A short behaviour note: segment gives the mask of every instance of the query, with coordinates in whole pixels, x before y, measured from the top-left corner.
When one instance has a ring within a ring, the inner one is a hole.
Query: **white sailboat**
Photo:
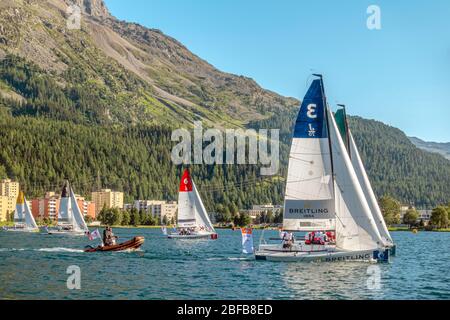
[[[78,205],[75,194],[67,181],[66,181],[62,191],[59,209],[58,212],[58,221],[56,229],[52,229],[48,231],[49,234],[56,235],[66,235],[83,236],[89,231],[84,219],[83,215]]]
[[[374,219],[333,116],[327,105],[321,75],[311,85],[302,103],[296,123],[291,149],[286,187],[283,229],[290,232],[332,232],[335,236],[335,241],[321,244],[306,244],[306,240],[291,243],[286,247],[284,243],[278,244],[261,244],[255,254],[256,259],[274,261],[335,261],[360,260],[367,261],[388,259],[389,255]]]
[[[335,118],[341,133],[342,138],[348,145],[346,146],[359,182],[363,191],[378,230],[382,238],[384,246],[390,248],[390,254],[395,255],[396,247],[388,230],[377,201],[359,152],[350,129],[348,126],[345,105],[338,105],[343,108],[339,110],[335,113]]]
[[[194,182],[191,177],[188,169],[186,169],[182,177],[180,184],[178,203],[178,215],[176,232],[167,235],[168,238],[175,239],[197,239],[204,238],[217,239],[217,235],[202,201]]]
[[[5,228],[4,231],[17,232],[39,232],[39,229],[31,212],[30,208],[22,191],[20,191],[17,199],[16,208],[14,215],[14,223],[15,221],[14,227],[10,228]]]

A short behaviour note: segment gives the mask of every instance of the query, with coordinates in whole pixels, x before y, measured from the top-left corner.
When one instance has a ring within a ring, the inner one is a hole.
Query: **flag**
[[[96,230],[92,232],[88,232],[89,241],[90,240],[101,239],[101,235],[98,229],[96,229]]]
[[[242,237],[242,244],[243,250],[241,251],[245,254],[252,254],[254,253],[253,238],[252,233],[252,229],[250,228],[243,228],[241,229]]]
[[[162,229],[162,233],[165,235],[167,235],[167,228],[165,227],[160,228]]]

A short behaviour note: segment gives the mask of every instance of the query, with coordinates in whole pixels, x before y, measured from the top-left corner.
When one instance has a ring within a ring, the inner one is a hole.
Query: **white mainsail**
[[[372,213],[379,232],[385,245],[392,245],[393,241],[390,235],[386,225],[377,201],[368,177],[360,156],[359,152],[353,137],[350,130],[348,130],[349,138],[349,151],[351,155],[351,160],[360,184],[361,186],[370,209]]]
[[[16,205],[16,209],[14,215],[14,220],[17,224],[24,225],[26,229],[38,229],[38,227],[33,216],[29,206],[27,202],[23,192],[21,190],[17,199]]]
[[[72,188],[70,188],[70,204],[73,217],[73,226],[75,231],[88,231],[88,228],[86,224],[82,213],[78,205],[78,203],[75,195]]]
[[[197,227],[203,227],[210,232],[214,232],[213,226],[207,213],[200,196],[194,183],[192,180],[188,169],[186,169],[181,180],[180,184],[178,204],[178,227],[184,228]]]
[[[327,114],[329,126],[332,155],[335,181],[336,221],[336,244],[338,248],[351,251],[376,249],[383,245],[383,241],[376,225],[352,164],[344,143],[331,111],[327,107]]]
[[[16,203],[16,209],[14,213],[14,222],[19,223],[23,223],[24,221],[24,204],[25,200],[24,193],[21,191],[20,190]]]
[[[59,208],[58,213],[58,225],[63,225],[72,224],[73,222],[72,210],[71,205],[69,191],[69,185],[67,181],[66,181],[64,185],[62,190]]]
[[[33,216],[27,201],[25,197],[24,198],[24,209],[25,223],[27,228],[30,229],[38,229],[38,226]]]
[[[290,155],[285,197],[283,226],[284,230],[296,231],[335,230],[335,223],[332,169],[330,151],[325,113],[325,97],[321,80],[314,80],[311,85],[303,101],[296,121]]]
[[[198,214],[200,225],[202,225],[209,231],[213,232],[215,231],[210,219],[210,218],[205,208],[197,189],[195,184],[193,180],[192,182],[193,186],[193,191],[195,195],[196,205],[196,211]]]

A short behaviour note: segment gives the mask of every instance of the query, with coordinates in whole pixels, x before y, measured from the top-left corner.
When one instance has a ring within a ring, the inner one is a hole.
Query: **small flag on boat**
[[[96,229],[96,230],[92,232],[88,232],[87,234],[89,238],[89,240],[101,239],[101,235],[98,229]]]
[[[242,237],[242,244],[243,248],[242,252],[245,254],[252,254],[254,253],[253,238],[252,233],[252,229],[250,228],[243,228],[241,229]]]
[[[167,235],[167,228],[166,227],[162,227],[162,233],[165,235]]]

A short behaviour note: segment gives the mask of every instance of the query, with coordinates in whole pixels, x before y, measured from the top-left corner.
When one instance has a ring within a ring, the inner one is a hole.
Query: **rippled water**
[[[450,299],[450,233],[426,233],[394,232],[393,236],[398,246],[397,255],[390,264],[372,264],[356,262],[336,263],[276,263],[253,260],[251,256],[241,255],[241,237],[239,231],[219,230],[219,241],[193,240],[170,240],[163,237],[158,229],[116,229],[115,232],[123,241],[138,235],[145,235],[146,241],[141,251],[124,253],[84,253],[81,248],[90,243],[86,238],[0,232],[0,298],[5,299]],[[66,285],[67,277],[66,270],[71,264],[81,267],[81,290],[68,290]],[[368,289],[369,274],[374,266],[380,268],[381,289]],[[257,245],[261,233],[257,230],[254,237]],[[275,237],[277,232],[266,232],[265,237]]]

